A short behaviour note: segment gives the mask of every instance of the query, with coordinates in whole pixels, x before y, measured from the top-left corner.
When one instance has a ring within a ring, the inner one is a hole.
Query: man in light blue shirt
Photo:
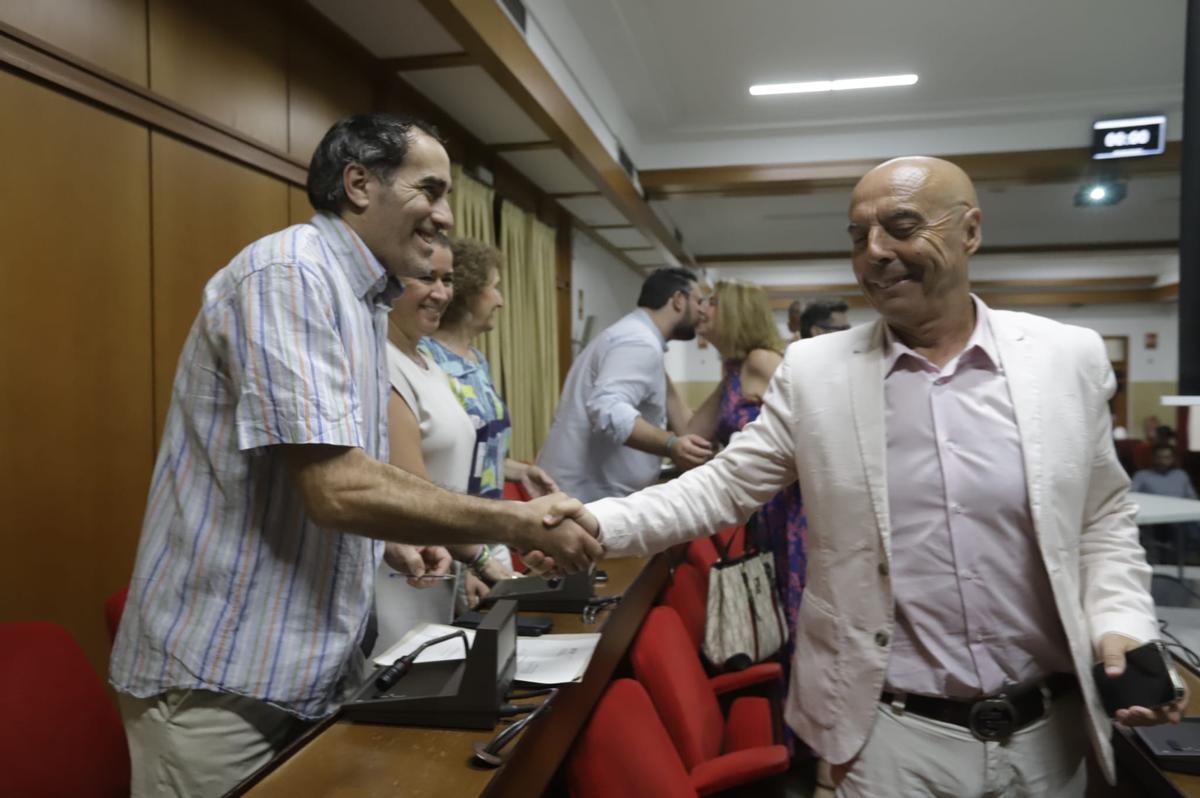
[[[711,458],[710,443],[699,436],[684,433],[690,412],[677,395],[665,372],[663,355],[668,340],[691,340],[703,305],[694,273],[680,267],[655,270],[644,283],[635,310],[602,332],[576,359],[569,373],[552,427],[537,464],[555,479],[563,491],[583,501],[630,494],[657,481],[664,456],[684,470],[700,464]]]

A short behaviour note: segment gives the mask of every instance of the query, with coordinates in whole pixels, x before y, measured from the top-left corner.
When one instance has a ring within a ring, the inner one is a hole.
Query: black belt
[[[1003,693],[977,700],[959,700],[918,695],[905,695],[903,711],[967,728],[980,740],[991,741],[1006,739],[1018,730],[1043,717],[1047,709],[1041,688],[1047,688],[1053,701],[1079,688],[1074,674],[1057,673],[1040,684],[1012,693]],[[886,690],[881,693],[880,700],[891,705],[898,695]]]

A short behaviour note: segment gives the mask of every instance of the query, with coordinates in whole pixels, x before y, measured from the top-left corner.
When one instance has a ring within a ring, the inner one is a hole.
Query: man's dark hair
[[[1174,457],[1176,454],[1176,448],[1174,445],[1167,443],[1158,443],[1152,447],[1152,454],[1156,454],[1160,451],[1164,450],[1170,452]]]
[[[662,308],[676,292],[689,293],[692,285],[697,279],[697,275],[687,269],[678,267],[659,268],[648,276],[644,282],[637,301],[637,307],[655,310]]]
[[[848,304],[842,299],[816,299],[806,305],[800,317],[800,333],[802,338],[812,337],[811,327],[827,321],[835,313],[844,313],[848,311]]]
[[[407,155],[414,131],[420,131],[441,141],[435,126],[416,118],[385,113],[372,113],[346,117],[334,124],[319,143],[311,159],[306,187],[309,201],[316,210],[337,213],[343,210],[349,202],[342,183],[345,166],[354,163],[361,165],[385,183],[389,183],[395,170],[402,165]]]

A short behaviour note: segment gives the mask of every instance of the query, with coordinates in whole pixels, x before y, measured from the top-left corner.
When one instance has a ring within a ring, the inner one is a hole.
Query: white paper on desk
[[[598,633],[578,634],[549,634],[536,637],[519,637],[517,644],[517,667],[515,677],[517,681],[541,684],[562,684],[580,680],[585,672],[600,638]]]
[[[580,680],[585,672],[600,637],[598,633],[578,634],[550,634],[537,637],[518,637],[516,673],[514,678],[518,681],[540,684],[562,684]],[[412,652],[423,642],[460,630],[454,626],[426,623],[416,627],[374,660],[376,665],[389,666],[397,659]],[[429,647],[416,659],[417,663],[460,660],[465,656],[461,640],[455,639]],[[469,642],[473,643],[476,630],[462,629],[466,634]]]
[[[469,644],[474,642],[475,630],[440,624],[425,623],[413,628],[396,643],[374,659],[375,664],[386,667],[392,665],[397,659],[410,653],[426,641],[459,631],[465,632]],[[456,638],[427,648],[416,660],[417,663],[460,660],[465,658],[466,653],[461,640]]]

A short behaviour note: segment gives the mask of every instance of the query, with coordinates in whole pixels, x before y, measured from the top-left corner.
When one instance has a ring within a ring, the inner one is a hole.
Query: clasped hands
[[[531,574],[569,574],[589,569],[603,554],[603,548],[596,539],[599,529],[598,521],[579,501],[557,492],[525,502],[507,503],[521,514],[514,542]],[[452,554],[443,546],[429,545],[421,546],[389,542],[385,550],[385,561],[395,570],[408,576],[408,582],[415,587],[429,587],[449,573],[453,563]]]

